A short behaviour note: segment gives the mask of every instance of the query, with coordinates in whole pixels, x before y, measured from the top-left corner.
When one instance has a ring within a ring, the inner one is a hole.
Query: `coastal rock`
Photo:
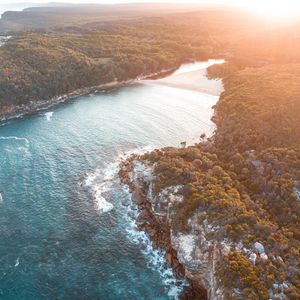
[[[255,266],[257,255],[255,253],[251,253],[249,257],[249,259]]]
[[[261,259],[264,260],[268,260],[268,256],[264,253],[261,253],[260,256]]]
[[[151,221],[152,216],[150,212],[146,209],[144,209],[144,211],[143,209],[139,215],[137,220],[140,222],[147,222]]]
[[[171,202],[180,201],[181,197],[175,195],[180,187],[171,188],[162,192],[159,196],[155,197],[147,198],[147,196],[152,195],[152,187],[151,183],[152,177],[152,169],[140,163],[137,156],[129,159],[126,163],[122,163],[120,168],[119,175],[122,182],[127,185],[132,193],[132,199],[139,207],[141,211],[137,221],[141,222],[138,226],[140,230],[145,231],[151,239],[154,247],[160,248],[165,250],[167,263],[172,267],[175,273],[180,277],[185,276],[189,283],[180,297],[180,299],[196,299],[203,300],[207,299],[207,291],[200,276],[195,276],[183,262],[188,262],[192,263],[195,247],[195,235],[183,235],[178,238],[178,250],[172,241],[174,237],[171,232],[169,222],[168,214],[170,207],[169,202],[171,196]]]
[[[265,253],[265,251],[264,247],[261,243],[257,242],[255,242],[254,247],[255,250],[260,254]]]
[[[182,263],[187,263],[191,261],[192,259],[192,254],[194,253],[195,249],[195,236],[190,234],[189,235],[185,235],[181,234],[172,238],[172,244],[176,246],[175,247],[177,250],[179,259],[180,259]]]
[[[145,231],[151,239],[154,247],[159,248],[164,250],[166,254],[166,261],[173,269],[175,273],[180,277],[184,276],[189,284],[184,290],[180,299],[200,299],[223,300],[227,297],[234,299],[240,299],[242,292],[237,288],[233,289],[229,289],[222,286],[217,276],[218,265],[222,262],[223,257],[229,253],[233,249],[244,254],[253,264],[257,263],[258,254],[261,260],[267,260],[268,258],[263,245],[257,241],[253,246],[252,249],[248,248],[241,242],[235,243],[228,238],[224,233],[224,228],[218,224],[210,223],[206,212],[198,212],[188,219],[189,228],[188,233],[177,232],[173,232],[171,224],[175,215],[174,210],[177,204],[183,201],[183,191],[182,186],[170,186],[163,189],[157,194],[153,183],[154,176],[153,167],[148,161],[144,164],[138,155],[130,158],[125,164],[121,165],[121,170],[119,174],[122,182],[128,185],[131,192],[133,201],[138,204],[140,210],[140,214],[138,218],[139,225],[139,229]]]
[[[300,201],[300,190],[296,188],[294,188],[294,192],[298,201],[299,203]]]

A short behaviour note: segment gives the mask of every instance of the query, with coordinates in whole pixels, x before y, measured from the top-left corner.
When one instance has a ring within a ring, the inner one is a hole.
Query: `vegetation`
[[[234,59],[228,65],[215,67],[210,70],[210,77],[216,74],[224,76],[225,90],[215,108],[214,120],[218,126],[214,136],[193,146],[178,148],[164,148],[144,155],[143,159],[154,163],[155,183],[155,192],[159,193],[164,188],[175,185],[182,185],[181,193],[184,197],[184,201],[175,204],[172,220],[172,227],[175,232],[186,232],[190,230],[188,220],[197,214],[199,223],[207,220],[212,226],[222,228],[210,236],[211,240],[220,242],[229,238],[234,245],[241,243],[246,250],[237,249],[235,245],[219,264],[219,277],[223,285],[231,289],[237,288],[242,298],[251,299],[270,299],[268,290],[285,283],[285,293],[289,299],[300,299],[300,200],[299,196],[300,184],[300,122],[298,117],[300,112],[300,64],[277,64],[241,69],[234,67]],[[262,243],[268,256],[261,258],[258,253],[255,265],[249,260],[249,251],[253,251],[255,242]],[[277,288],[279,295],[281,290]]]
[[[77,89],[117,81],[122,81],[157,72],[163,69],[173,68],[179,65],[184,60],[191,56],[190,49],[179,43],[172,42],[166,39],[156,38],[146,43],[141,37],[133,35],[130,27],[123,26],[105,31],[93,31],[83,34],[74,34],[53,32],[45,34],[35,33],[25,33],[12,39],[5,45],[0,48],[0,106],[20,104],[43,99],[49,99],[55,96],[71,92]],[[146,28],[143,36],[146,41],[149,34]]]
[[[166,13],[162,13],[164,7],[151,7],[151,12],[142,5],[135,6],[117,6],[113,9],[101,6],[96,6],[91,9],[86,7],[60,8],[44,8],[25,10],[24,12],[6,13],[0,21],[0,31],[9,32],[14,36],[4,45],[0,47],[0,111],[5,111],[6,107],[25,104],[39,100],[45,100],[83,88],[99,85],[117,80],[121,81],[135,78],[164,70],[177,68],[181,63],[192,60],[201,60],[218,56],[224,57],[233,51],[237,46],[232,43],[233,35],[238,39],[255,26],[255,22],[244,14],[229,11],[217,10],[195,10],[189,13],[190,7],[183,9],[175,6]],[[181,9],[185,13],[177,13]]]
[[[210,9],[196,9],[189,6],[176,6],[164,14],[162,4],[150,8],[146,5],[128,5],[108,9],[106,6],[57,8],[40,8],[25,10],[24,12],[6,13],[0,21],[0,31],[4,32],[8,30],[14,37],[0,48],[0,110],[4,111],[7,106],[19,105],[47,99],[71,92],[77,89],[99,85],[117,80],[122,81],[158,72],[162,70],[176,68],[185,61],[211,58],[217,56],[229,58],[231,69],[241,69],[254,63],[260,65],[280,59],[286,62],[293,62],[300,57],[295,38],[299,33],[296,28],[283,29],[280,35],[273,36],[265,23],[256,24],[256,20],[240,12]],[[258,31],[254,38],[267,41],[253,41],[253,31]],[[290,46],[286,48],[275,46],[283,43]],[[250,48],[243,45],[253,44],[260,46]],[[234,54],[234,64],[231,58]]]

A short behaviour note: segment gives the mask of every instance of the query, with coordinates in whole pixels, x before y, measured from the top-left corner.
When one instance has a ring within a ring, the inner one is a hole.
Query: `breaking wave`
[[[119,170],[119,166],[122,160],[128,157],[133,154],[141,154],[153,150],[153,147],[147,146],[145,147],[137,148],[120,154],[116,160],[105,167],[96,169],[96,171],[92,173],[87,173],[84,181],[84,185],[90,188],[93,195],[95,201],[95,205],[98,211],[102,213],[106,213],[110,211],[114,208],[113,204],[107,201],[106,195],[111,191],[113,185],[114,179],[116,179]]]
[[[30,155],[29,148],[30,144],[28,139],[14,136],[0,136],[0,146],[2,146],[1,143],[1,141],[14,141],[17,143],[11,143],[7,145],[5,142],[4,146],[4,150],[7,152],[12,153],[17,153],[22,152],[23,154]]]
[[[124,192],[126,192],[130,203],[127,207],[127,218],[129,225],[126,231],[128,235],[129,240],[140,247],[142,252],[146,258],[148,267],[159,272],[167,291],[169,297],[173,299],[179,299],[179,296],[183,290],[187,283],[184,279],[178,279],[175,275],[172,269],[167,264],[165,256],[165,251],[158,249],[154,249],[152,242],[148,236],[144,231],[140,231],[136,222],[137,218],[139,214],[139,209],[136,204],[131,201],[131,195],[128,188],[124,187]]]
[[[123,186],[123,191],[126,195],[127,199],[127,206],[125,203],[126,213],[126,217],[128,224],[128,226],[126,230],[128,238],[131,242],[140,247],[141,250],[147,261],[147,266],[154,271],[158,271],[162,279],[167,291],[168,296],[173,299],[178,299],[183,289],[187,284],[186,280],[182,279],[178,279],[175,275],[172,269],[168,265],[166,260],[165,251],[158,249],[154,248],[151,240],[145,232],[140,230],[139,229],[136,221],[140,212],[138,206],[133,202],[131,198],[131,194],[127,186]],[[118,161],[118,166],[122,158],[123,159],[127,159],[131,154],[143,154],[150,151],[154,151],[154,147],[150,146],[146,146],[141,148],[137,148],[122,155]]]
[[[92,191],[95,202],[95,205],[98,211],[102,213],[106,213],[110,211],[114,208],[113,204],[106,200],[105,195],[110,191],[112,187],[113,179],[117,174],[118,162],[109,164],[105,169],[98,169],[93,173],[87,175],[84,184]]]
[[[24,138],[22,138],[14,136],[2,136],[1,135],[0,140],[10,140],[21,141],[25,142],[26,145],[29,146],[29,142],[28,139]]]
[[[129,241],[139,247],[147,262],[147,266],[154,271],[158,271],[166,288],[166,292],[171,299],[179,299],[179,296],[187,282],[183,279],[177,279],[171,267],[170,268],[167,264],[164,251],[159,249],[154,249],[152,242],[146,233],[139,230],[136,221],[139,214],[139,208],[131,200],[131,195],[127,186],[122,186],[122,191],[126,199],[126,203],[123,203],[126,223],[126,233]],[[113,191],[115,184],[120,184],[117,174],[118,175],[119,168],[121,161],[133,154],[142,154],[155,149],[151,146],[146,146],[131,150],[119,155],[115,161],[109,164],[104,168],[98,168],[95,172],[88,174],[83,182],[84,186],[89,187],[93,194],[96,209],[102,213],[106,213],[110,211],[114,208],[113,204],[108,201],[109,193]]]
[[[54,112],[47,112],[43,115],[46,117],[47,121],[51,121],[52,115],[53,117]]]

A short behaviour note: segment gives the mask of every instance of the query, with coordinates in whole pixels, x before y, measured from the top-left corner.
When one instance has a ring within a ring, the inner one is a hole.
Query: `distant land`
[[[76,25],[89,23],[137,18],[190,12],[194,12],[200,9],[203,9],[203,5],[187,4],[174,4],[171,6],[167,4],[153,4],[149,3],[133,4],[115,4],[111,5],[103,4],[92,4],[88,5],[82,4],[68,4],[51,2],[46,4],[22,3],[2,8],[2,17],[0,20],[0,33],[15,31],[21,31],[43,29],[68,25]],[[208,7],[209,11],[215,7]]]
[[[21,11],[26,8],[33,7],[37,7],[46,5],[47,7],[48,5],[49,4],[45,4],[30,2],[22,2],[18,3],[14,3],[8,4],[10,3],[5,3],[0,5],[0,15],[7,11]],[[56,5],[54,2],[53,5]]]

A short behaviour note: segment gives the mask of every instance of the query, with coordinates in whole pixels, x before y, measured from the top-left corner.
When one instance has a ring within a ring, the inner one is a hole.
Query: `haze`
[[[300,5],[299,1],[295,0],[279,0],[275,1],[269,0],[247,0],[243,1],[229,0],[191,0],[187,1],[177,0],[129,0],[90,0],[86,1],[78,0],[58,0],[54,3],[74,3],[87,4],[91,3],[102,4],[111,4],[140,3],[186,3],[209,5],[213,5],[232,6],[241,7],[251,12],[256,14],[270,19],[277,20],[296,18],[300,16]],[[45,5],[50,2],[46,0],[37,0],[33,2],[21,2],[17,0],[10,1],[4,0],[0,1],[0,13],[9,10],[21,10],[27,7],[34,6]]]

